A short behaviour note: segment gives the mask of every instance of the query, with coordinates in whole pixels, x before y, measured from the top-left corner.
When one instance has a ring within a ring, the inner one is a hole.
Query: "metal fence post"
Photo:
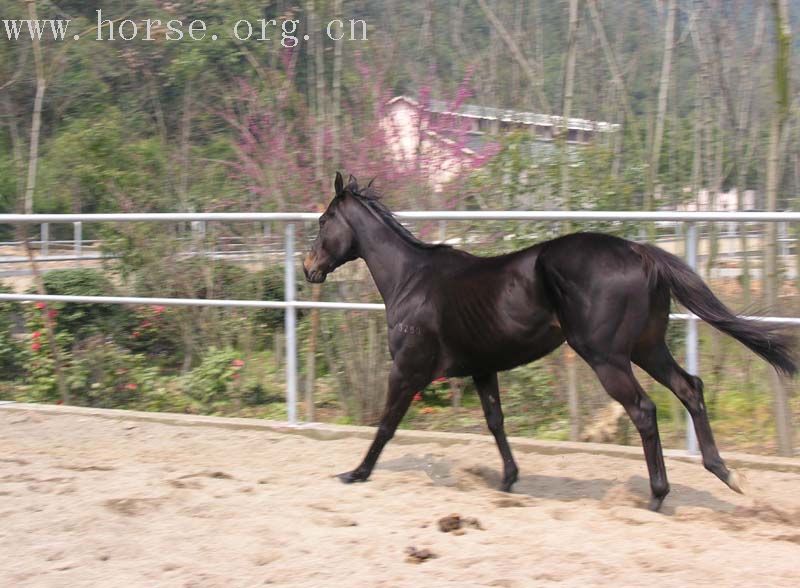
[[[82,256],[82,222],[78,221],[78,222],[73,223],[73,227],[74,233],[73,237],[74,243],[74,255],[78,258],[78,265],[82,265],[80,259]]]
[[[290,305],[285,312],[286,356],[286,378],[287,386],[286,390],[287,418],[290,425],[295,425],[297,421],[296,409],[297,389],[297,360],[296,327],[296,309]],[[295,277],[294,262],[295,228],[294,223],[287,223],[285,230],[285,302],[291,302],[295,301]]]
[[[699,369],[698,358],[698,331],[697,318],[691,313],[687,323],[686,348],[687,373],[696,376]],[[686,234],[687,238],[686,249],[686,256],[688,265],[694,269],[697,268],[697,227],[695,223],[688,223]],[[694,455],[698,454],[698,446],[696,434],[691,416],[686,410],[686,448],[688,453]]]
[[[42,223],[40,229],[40,257],[47,257],[49,253],[49,223]]]

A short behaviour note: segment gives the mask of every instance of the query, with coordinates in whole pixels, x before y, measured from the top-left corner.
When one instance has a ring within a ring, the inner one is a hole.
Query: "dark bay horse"
[[[510,491],[519,474],[506,438],[496,373],[542,358],[566,342],[592,367],[608,394],[622,404],[641,436],[652,490],[650,509],[658,510],[669,490],[654,404],[633,376],[632,361],[677,395],[692,417],[705,467],[738,493],[742,491],[736,473],[727,468],[716,447],[703,398],[703,382],[680,367],[664,343],[672,297],[714,327],[734,337],[786,375],[796,373],[792,338],[773,325],[739,318],[726,308],[690,267],[676,257],[652,245],[636,243],[605,234],[574,233],[497,257],[477,257],[449,246],[424,243],[403,228],[370,187],[361,190],[352,175],[346,187],[340,173],[335,178],[335,196],[319,220],[319,233],[304,262],[306,280],[319,284],[340,265],[357,258],[364,259],[386,305],[391,359],[387,402],[374,440],[359,467],[338,477],[345,483],[367,480],[384,446],[393,436],[415,393],[438,377],[473,377],[489,429],[496,439],[504,468],[501,490]]]

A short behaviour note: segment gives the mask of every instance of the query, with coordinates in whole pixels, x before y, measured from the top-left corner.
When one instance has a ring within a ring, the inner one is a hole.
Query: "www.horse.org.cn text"
[[[311,35],[336,41],[368,41],[368,24],[362,19],[334,19],[322,22],[316,31],[307,30],[301,34],[304,25],[300,19],[240,19],[227,23],[210,25],[201,19],[190,20],[173,19],[169,20],[151,19],[135,20],[131,19],[115,20],[97,10],[96,26],[80,32],[70,31],[72,20],[66,19],[14,20],[0,19],[3,26],[0,30],[0,36],[4,35],[10,41],[18,41],[22,39],[51,39],[57,41],[78,41],[82,39],[97,41],[213,41],[228,38],[243,42],[274,42],[285,48],[294,48],[302,42],[311,40]]]

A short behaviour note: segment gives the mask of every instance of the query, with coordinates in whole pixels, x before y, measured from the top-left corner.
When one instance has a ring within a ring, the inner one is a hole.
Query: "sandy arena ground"
[[[278,432],[183,426],[0,409],[0,586],[204,587],[295,586],[322,587],[559,586],[800,586],[800,474],[745,469],[750,495],[736,495],[696,464],[667,460],[673,490],[660,515],[642,509],[649,493],[644,461],[579,453],[558,456],[517,452],[522,476],[512,496],[495,491],[500,461],[493,445],[483,441],[447,446],[436,444],[390,444],[370,482],[346,487],[330,476],[355,465],[369,444],[363,439],[321,441]],[[436,521],[452,513],[477,518],[484,529],[468,528],[463,534],[441,533]],[[406,548],[428,549],[438,557],[417,564],[407,561]]]

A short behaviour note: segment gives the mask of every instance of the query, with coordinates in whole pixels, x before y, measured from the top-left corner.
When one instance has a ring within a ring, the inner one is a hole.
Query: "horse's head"
[[[304,260],[303,267],[306,279],[313,283],[321,283],[325,281],[327,275],[343,264],[358,257],[357,243],[355,234],[345,215],[347,195],[359,192],[356,180],[352,175],[346,187],[342,176],[338,171],[334,182],[335,196],[319,219],[319,232],[311,249]]]

